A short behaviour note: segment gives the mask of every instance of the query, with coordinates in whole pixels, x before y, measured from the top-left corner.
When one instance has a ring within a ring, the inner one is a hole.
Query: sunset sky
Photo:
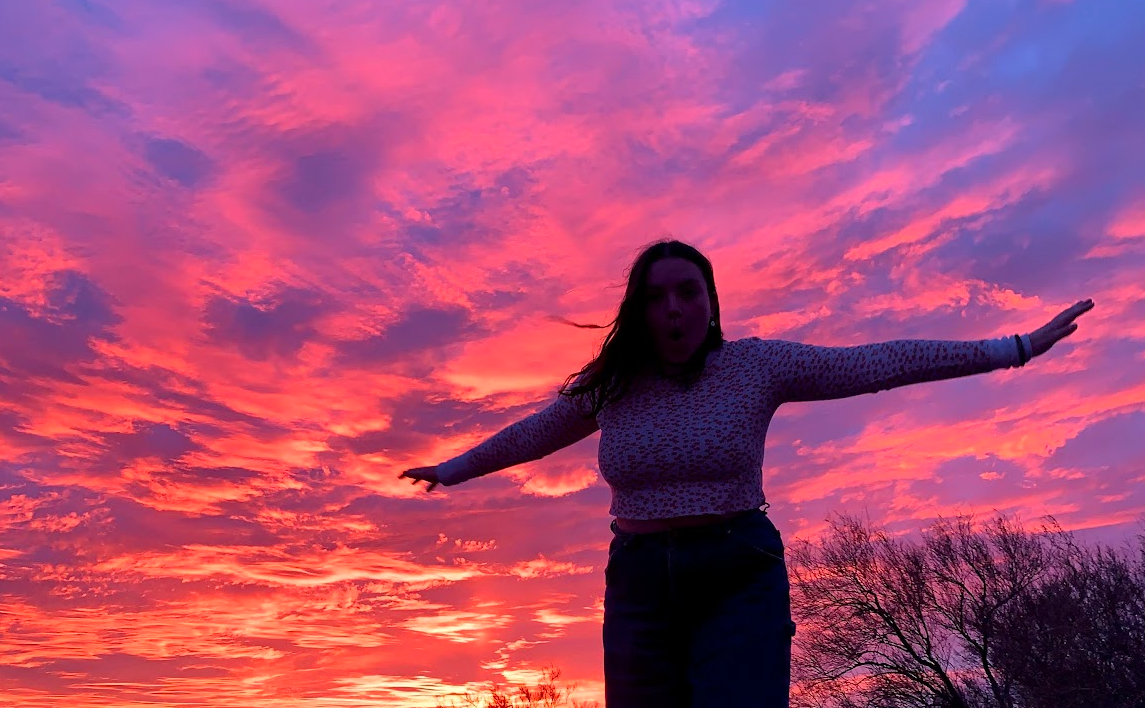
[[[763,486],[784,538],[814,538],[834,512],[863,514],[899,533],[915,533],[940,514],[1009,512],[1032,524],[1050,513],[1065,527],[1116,544],[1145,528],[1145,4],[1123,0],[610,0],[606,1],[8,0],[0,3],[0,703],[6,706],[428,707],[446,693],[532,679],[553,663],[586,699],[602,699],[601,619],[610,494],[595,468],[598,434],[543,460],[428,494],[396,475],[450,458],[540,407],[595,353],[604,331],[565,327],[548,316],[605,324],[615,315],[628,265],[643,246],[668,233],[696,245],[713,260],[726,334],[844,345],[903,338],[978,339],[1031,331],[1082,298],[1096,301],[1075,334],[1028,367],[831,402],[783,406],[767,439]]]

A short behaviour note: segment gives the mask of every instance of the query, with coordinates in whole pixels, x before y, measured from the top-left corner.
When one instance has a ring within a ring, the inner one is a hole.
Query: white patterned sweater
[[[600,473],[612,491],[611,515],[631,519],[655,519],[746,510],[763,506],[762,469],[765,435],[775,411],[785,402],[837,399],[919,383],[954,378],[1019,366],[1018,345],[1013,337],[972,341],[901,340],[845,347],[827,347],[752,337],[724,342],[721,347],[708,353],[700,378],[687,390],[671,378],[644,374],[633,381],[624,397],[605,406],[596,417],[591,417],[587,397],[558,395],[547,407],[512,424],[470,450],[437,466],[440,481],[447,486],[547,456],[600,430],[598,461]]]

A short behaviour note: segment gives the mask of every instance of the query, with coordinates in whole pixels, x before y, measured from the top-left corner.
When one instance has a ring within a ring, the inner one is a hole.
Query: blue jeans
[[[790,593],[781,535],[764,511],[757,509],[718,524],[646,534],[624,533],[613,523],[605,575],[603,636],[606,708],[788,708],[792,638],[795,631],[790,609]]]

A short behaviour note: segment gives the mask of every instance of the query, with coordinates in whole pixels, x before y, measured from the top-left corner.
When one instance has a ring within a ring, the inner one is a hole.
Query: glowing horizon
[[[779,410],[768,437],[764,473],[770,512],[787,538],[815,536],[831,512],[862,512],[897,532],[912,533],[940,514],[1006,512],[1116,541],[1141,531],[1145,451],[1145,150],[1138,118],[1145,110],[1144,9],[1120,2],[812,2],[363,3],[318,5],[300,0],[195,0],[161,8],[141,1],[62,0],[0,5],[0,631],[0,696],[7,706],[433,706],[437,695],[530,678],[555,663],[584,699],[601,699],[600,626],[609,491],[596,473],[596,435],[549,458],[427,495],[396,474],[447,459],[543,405],[594,353],[604,333],[550,321],[609,322],[621,298],[624,272],[642,246],[667,233],[696,245],[713,260],[727,337],[765,336],[838,346],[902,338],[977,339],[1030,331],[1079,299],[1096,300],[1077,332],[1027,368]]]

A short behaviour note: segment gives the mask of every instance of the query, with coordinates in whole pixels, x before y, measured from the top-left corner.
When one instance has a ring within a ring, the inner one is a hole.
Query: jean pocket
[[[736,550],[741,552],[749,557],[766,565],[778,563],[785,563],[785,555],[782,540],[777,531],[769,526],[755,526],[729,529],[728,533],[731,541]]]
[[[616,532],[609,545],[605,569],[606,579],[609,574],[610,570],[614,565],[618,556],[630,545],[637,535],[621,532]]]

